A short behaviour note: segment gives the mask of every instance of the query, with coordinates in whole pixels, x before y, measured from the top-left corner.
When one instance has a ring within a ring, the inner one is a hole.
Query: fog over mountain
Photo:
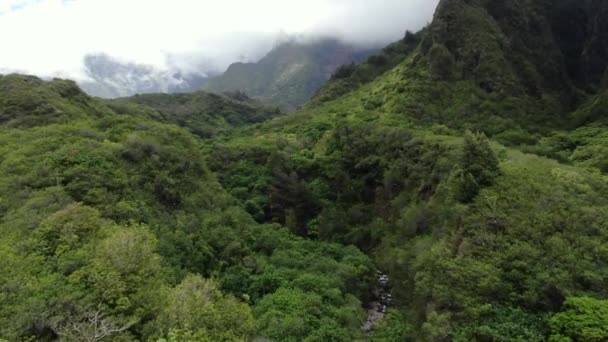
[[[147,93],[165,93],[192,92],[204,86],[209,80],[207,73],[188,72],[178,68],[160,69],[150,65],[122,61],[105,54],[90,54],[84,57],[85,71],[89,79],[78,82],[82,89],[93,95],[106,98],[115,98]]]
[[[21,71],[45,77],[57,76],[73,78],[82,82],[97,81],[100,76],[91,73],[91,65],[86,63],[88,56],[104,56],[108,60],[138,69],[136,74],[147,70],[147,81],[165,83],[164,87],[191,82],[183,79],[184,75],[204,76],[224,71],[231,63],[258,61],[284,37],[304,37],[329,36],[341,39],[347,43],[362,46],[381,46],[402,36],[406,29],[417,30],[430,20],[437,0],[318,0],[296,1],[266,0],[251,1],[243,0],[207,1],[191,0],[161,0],[157,1],[131,0],[3,0],[0,6],[0,31],[5,32],[18,32],[18,34],[5,34],[0,37],[4,52],[0,55],[0,69],[7,71]]]

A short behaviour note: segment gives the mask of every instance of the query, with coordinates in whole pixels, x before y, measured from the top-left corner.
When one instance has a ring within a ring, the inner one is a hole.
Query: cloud
[[[27,7],[40,1],[42,0],[4,0],[0,2],[0,15],[16,11],[21,10]]]
[[[105,53],[127,61],[149,64],[161,68],[179,67],[189,69],[205,68],[202,72],[225,69],[231,62],[258,59],[271,48],[279,33],[296,34],[336,35],[352,43],[365,44],[383,44],[401,37],[406,29],[417,30],[429,21],[438,0],[212,0],[0,0],[0,42],[2,49],[0,56],[0,68],[25,71],[44,76],[55,75],[83,78],[83,57],[89,53]]]

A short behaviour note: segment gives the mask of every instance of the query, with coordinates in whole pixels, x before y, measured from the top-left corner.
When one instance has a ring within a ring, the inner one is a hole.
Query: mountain
[[[603,252],[608,244],[608,110],[606,93],[605,20],[606,1],[442,0],[432,23],[420,33],[410,34],[362,64],[340,68],[302,111],[234,132],[210,147],[208,162],[220,182],[258,222],[276,222],[309,239],[353,245],[369,254],[377,267],[390,276],[390,303],[384,292],[375,299],[390,308],[373,330],[372,341],[591,341],[608,339],[608,291],[608,254]]]
[[[453,70],[441,70],[456,78],[473,80],[487,92],[497,92],[509,95],[526,95],[538,98],[544,95],[557,97],[557,101],[563,111],[571,110],[582,101],[579,91],[595,93],[607,64],[606,59],[608,51],[605,38],[606,20],[602,15],[606,13],[606,4],[602,1],[562,1],[542,2],[510,1],[506,2],[492,1],[444,1],[438,9],[431,31],[423,47],[425,53],[438,55],[430,57],[453,59],[456,65]],[[485,29],[486,33],[480,34],[480,29]],[[441,56],[442,50],[447,56]]]
[[[120,341],[512,341],[608,341],[608,71],[605,57],[606,6],[604,1],[486,0],[441,0],[430,26],[393,44],[359,64],[340,67],[301,110],[285,115],[269,113],[240,93],[222,97],[201,92],[189,95],[148,95],[110,101],[88,96],[72,82],[16,75],[0,76],[0,281],[0,336],[7,340],[86,340],[101,336]]]
[[[363,63],[357,64],[345,64],[337,68],[331,76],[329,80],[320,87],[315,94],[308,105],[312,106],[335,99],[357,89],[361,86],[372,81],[384,73],[394,68],[399,64],[418,47],[425,32],[424,29],[417,33],[413,33],[407,30],[405,37],[401,40],[393,43],[382,49],[380,52],[371,54]]]
[[[160,70],[148,65],[120,61],[105,54],[86,55],[84,61],[86,74],[91,80],[81,82],[80,86],[89,94],[104,98],[113,98],[131,96],[136,94],[192,92],[201,89],[208,81],[207,77],[192,73],[186,73],[179,70],[172,70],[168,71]]]
[[[359,61],[374,50],[360,49],[341,42],[335,39],[317,39],[309,41],[301,41],[293,39],[279,44],[257,63],[236,63],[231,65],[225,73],[210,80],[205,89],[219,93],[241,91],[252,97],[278,106],[289,111],[299,107],[311,98],[317,90],[332,74],[339,66]]]

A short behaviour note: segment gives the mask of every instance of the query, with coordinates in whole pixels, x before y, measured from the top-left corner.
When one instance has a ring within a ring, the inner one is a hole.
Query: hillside
[[[0,205],[0,340],[70,341],[101,340],[139,341],[246,341],[258,336],[304,338],[324,340],[336,335],[355,339],[360,337],[359,324],[364,315],[360,303],[373,271],[368,258],[355,248],[310,241],[295,236],[279,226],[257,224],[222,188],[206,165],[197,140],[187,131],[176,126],[160,123],[165,118],[146,115],[158,112],[150,108],[143,112],[117,113],[112,109],[113,103],[90,98],[71,81],[44,82],[34,77],[11,75],[0,77]],[[303,319],[308,324],[293,331],[290,326]]]
[[[372,54],[361,63],[357,64],[354,63],[342,65],[336,69],[328,81],[323,84],[317,91],[311,100],[307,105],[312,106],[335,99],[357,89],[362,85],[372,81],[384,73],[394,68],[412,53],[416,50],[426,30],[422,30],[416,34],[407,30],[405,37],[399,41],[389,45],[377,53]]]
[[[236,63],[231,65],[225,73],[210,80],[205,89],[211,91],[219,93],[240,91],[245,93],[249,96],[278,106],[287,111],[292,111],[307,102],[339,66],[359,61],[372,51],[358,49],[333,39],[316,39],[318,40],[304,41],[291,40],[279,44],[257,63]]]
[[[608,339],[606,252],[608,237],[606,106],[605,82],[596,76],[605,74],[606,60],[594,57],[603,55],[603,2],[485,1],[442,0],[432,24],[420,34],[420,45],[409,50],[405,41],[395,43],[401,53],[382,52],[389,68],[374,67],[373,60],[338,72],[303,111],[253,127],[240,130],[208,147],[209,164],[221,183],[258,222],[280,222],[294,233],[311,239],[356,245],[372,257],[378,267],[390,275],[395,305],[371,338],[380,341],[546,341],[598,341]],[[563,34],[572,23],[591,28],[576,40]],[[485,132],[492,140],[481,134],[463,133],[467,130]],[[571,50],[574,43],[583,44],[581,50]],[[391,63],[391,55],[402,60]]]
[[[110,102],[110,106],[119,113],[126,114],[137,112],[145,113],[152,108],[158,112],[149,115],[162,117],[163,122],[175,124],[188,130],[201,138],[210,138],[226,132],[237,127],[258,123],[281,115],[280,111],[276,108],[264,106],[240,93],[218,95],[202,91],[191,93],[169,94],[148,94],[138,95],[128,98],[118,99]]]

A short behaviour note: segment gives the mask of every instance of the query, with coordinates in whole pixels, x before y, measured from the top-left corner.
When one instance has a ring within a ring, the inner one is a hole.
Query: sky
[[[153,65],[160,69],[174,69],[205,72],[210,70],[221,71],[235,61],[255,61],[269,51],[279,38],[286,35],[329,36],[340,38],[350,43],[367,46],[381,46],[401,38],[406,30],[418,30],[430,21],[438,0],[0,0],[0,71],[17,71],[43,76],[83,78],[83,56],[93,53],[105,53],[122,61]]]

